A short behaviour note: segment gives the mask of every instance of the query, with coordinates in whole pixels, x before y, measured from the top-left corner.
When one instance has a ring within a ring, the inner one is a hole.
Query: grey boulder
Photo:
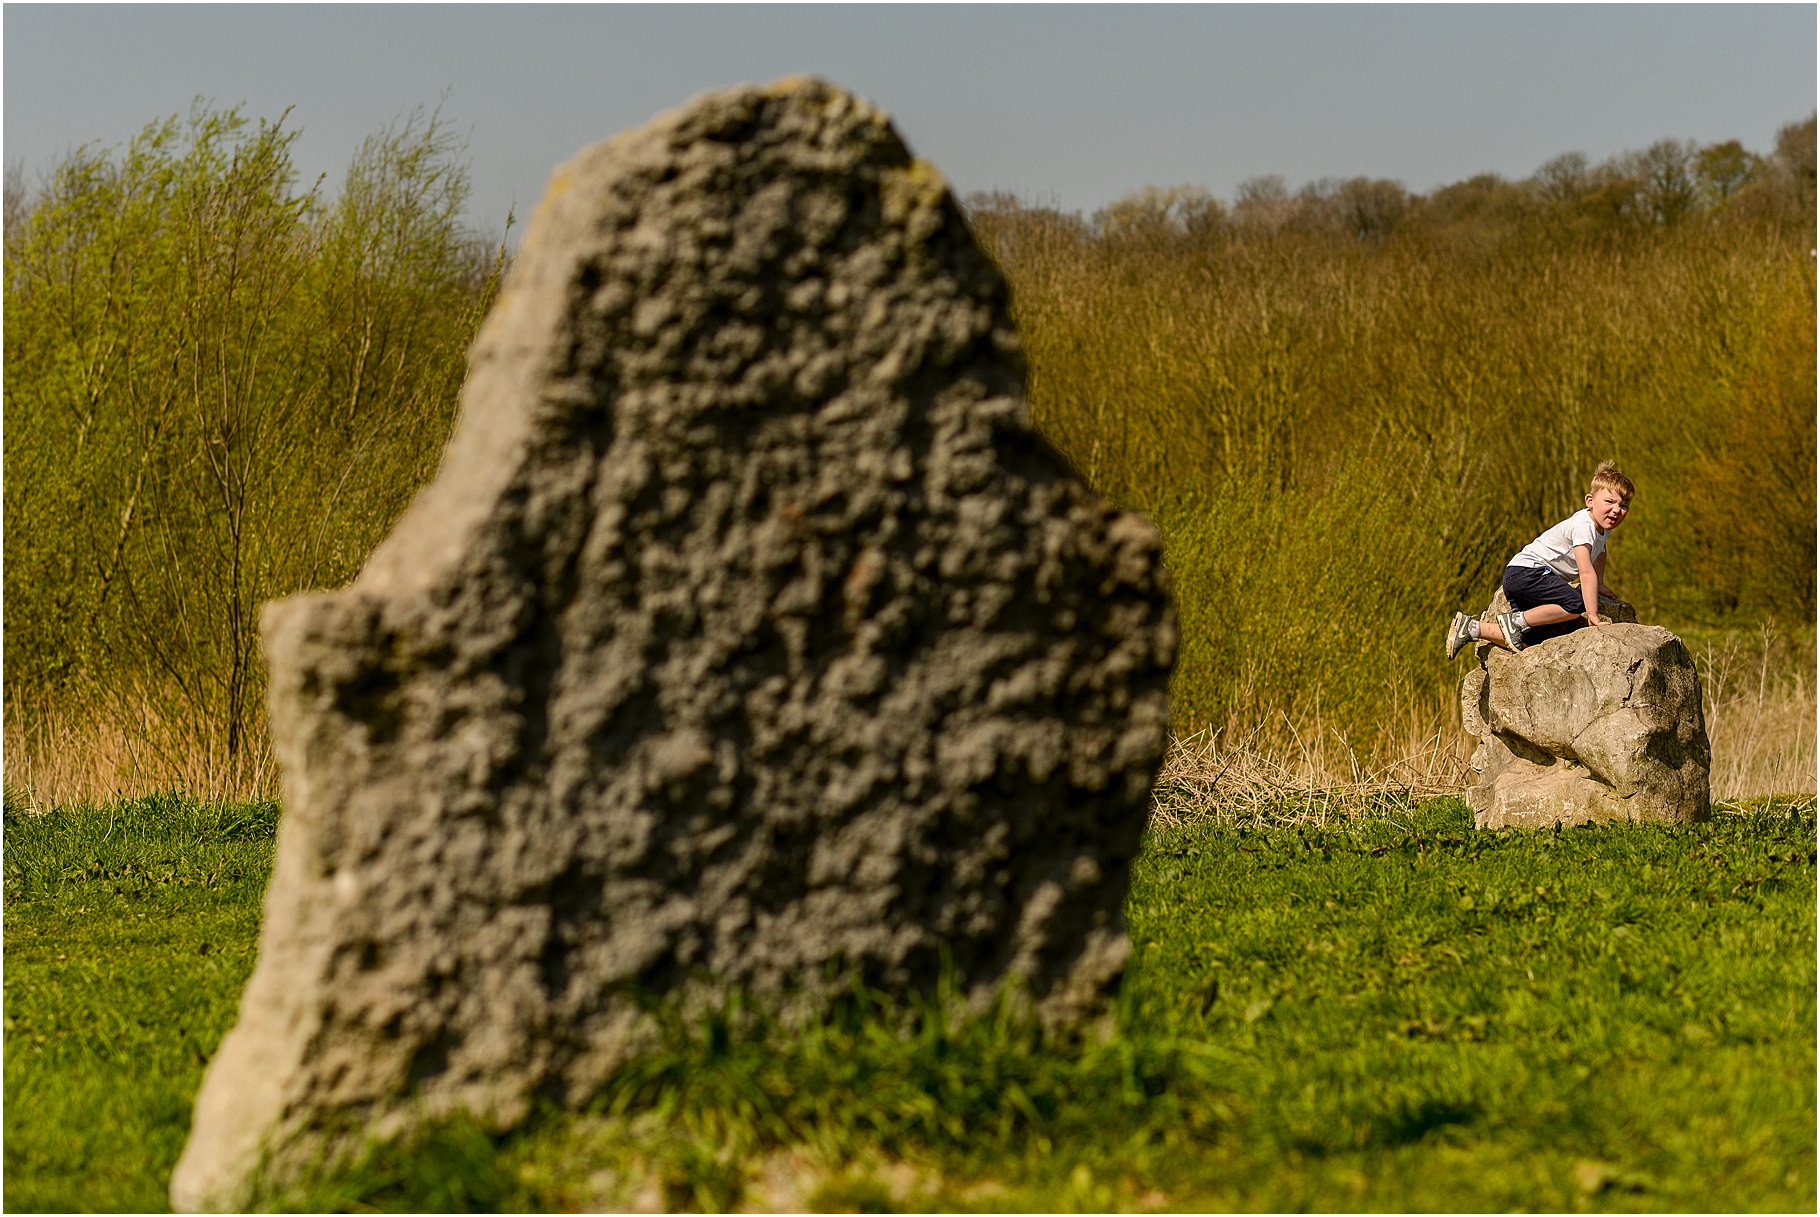
[[[1636,623],[1634,608],[1623,602],[1605,602],[1601,613],[1614,624],[1583,628],[1512,653],[1483,643],[1475,650],[1480,662],[1465,676],[1460,694],[1464,727],[1480,739],[1471,764],[1478,780],[1469,793],[1478,827],[1516,826],[1529,827],[1620,819],[1683,822],[1709,819],[1710,747],[1704,724],[1699,678],[1687,647],[1667,629]],[[1486,617],[1505,609],[1501,592]]]

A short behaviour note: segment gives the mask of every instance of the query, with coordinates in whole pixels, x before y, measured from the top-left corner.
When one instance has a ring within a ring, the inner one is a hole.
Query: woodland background
[[[1607,574],[1644,617],[1682,632],[1704,664],[1720,794],[1813,789],[1815,554],[1815,119],[1785,126],[1770,152],[1666,140],[1600,164],[1567,153],[1518,182],[1487,174],[1418,195],[1391,181],[1252,179],[1227,201],[1194,187],[1146,188],[1088,218],[996,194],[967,199],[968,218],[1012,283],[1036,422],[1099,490],[1162,528],[1181,610],[1184,642],[1172,696],[1176,734],[1337,776],[1394,773],[1443,785],[1460,780],[1466,748],[1440,634],[1452,610],[1483,608],[1510,553],[1579,506],[1593,465],[1613,458],[1639,485],[1632,513],[1614,541]],[[478,235],[460,222],[468,184],[461,146],[439,114],[417,112],[368,139],[337,190],[300,183],[291,162],[294,127],[203,106],[152,125],[123,150],[81,149],[29,184],[9,168],[5,193],[5,753],[8,794],[42,806],[163,788],[254,797],[274,789],[256,625],[263,600],[347,581],[435,467],[453,418],[466,349],[510,261],[503,233]]]

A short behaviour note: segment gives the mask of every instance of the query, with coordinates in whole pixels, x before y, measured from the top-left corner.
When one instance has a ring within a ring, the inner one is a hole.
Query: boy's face
[[[1597,487],[1587,495],[1585,501],[1595,526],[1606,531],[1616,527],[1628,514],[1628,502],[1615,490],[1608,487]]]

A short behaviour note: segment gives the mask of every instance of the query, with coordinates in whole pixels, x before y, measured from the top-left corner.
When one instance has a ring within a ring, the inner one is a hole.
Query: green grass
[[[207,807],[172,797],[157,797],[100,809],[73,809],[36,817],[7,812],[5,823],[5,1206],[13,1211],[167,1210],[167,1179],[185,1140],[204,1063],[230,1025],[239,995],[253,965],[262,891],[271,862],[277,806]]]
[[[303,1208],[603,1208],[654,1202],[676,1207],[1051,1209],[1812,1210],[1815,1204],[1815,818],[1812,799],[1759,802],[1695,827],[1591,826],[1544,833],[1476,832],[1456,800],[1324,827],[1256,829],[1212,816],[1151,838],[1134,874],[1129,910],[1135,955],[1111,1030],[1076,1038],[1048,1037],[1004,1008],[966,1020],[931,1002],[905,1016],[857,993],[821,1025],[793,1035],[737,1004],[713,1019],[669,1023],[664,1046],[623,1072],[588,1114],[547,1113],[503,1139],[458,1122],[372,1156],[286,1203]],[[206,1054],[225,1029],[250,964],[275,812],[153,800],[6,822],[6,1207],[160,1209]]]

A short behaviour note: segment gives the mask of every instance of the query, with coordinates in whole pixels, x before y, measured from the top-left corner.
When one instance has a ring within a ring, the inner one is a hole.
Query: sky
[[[1770,151],[1778,128],[1816,109],[1816,8],[1810,4],[1760,5],[972,5],[491,5],[38,5],[6,3],[0,25],[4,57],[4,160],[31,181],[82,144],[121,146],[153,119],[187,113],[196,97],[272,119],[289,107],[300,177],[337,183],[361,140],[419,107],[436,108],[467,139],[472,227],[496,235],[513,207],[521,230],[552,169],[581,149],[709,89],[805,72],[824,76],[885,108],[913,149],[941,169],[958,193],[1007,190],[1030,202],[1087,214],[1146,185],[1198,184],[1229,200],[1242,180],[1280,173],[1292,188],[1321,177],[1391,177],[1420,192],[1486,172],[1522,179],[1553,156],[1579,150],[1595,161],[1669,137]]]

